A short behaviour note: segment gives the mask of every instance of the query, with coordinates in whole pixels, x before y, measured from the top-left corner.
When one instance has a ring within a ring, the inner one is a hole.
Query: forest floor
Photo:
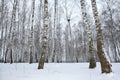
[[[38,70],[37,68],[38,64],[36,63],[31,64],[25,63],[18,63],[8,64],[0,63],[0,80],[120,80],[120,63],[112,63],[112,68],[113,72],[109,74],[101,74],[100,64],[98,63],[97,62],[97,67],[94,69],[90,69],[88,68],[89,64],[87,63],[45,63],[45,68],[42,70]]]

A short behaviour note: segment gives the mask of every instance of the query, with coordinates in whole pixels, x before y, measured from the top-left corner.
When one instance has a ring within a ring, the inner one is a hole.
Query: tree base
[[[89,68],[92,69],[96,67],[96,62],[94,58],[90,59],[90,61]]]
[[[44,62],[39,62],[38,67],[38,69],[43,69],[44,67]]]
[[[103,64],[101,65],[102,67],[102,73],[108,73],[112,72],[111,66],[113,66],[107,62],[107,64]]]

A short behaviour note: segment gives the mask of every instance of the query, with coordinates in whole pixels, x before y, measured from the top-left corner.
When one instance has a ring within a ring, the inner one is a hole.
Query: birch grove
[[[89,68],[95,68],[96,64],[96,62],[100,61],[102,69],[100,70],[104,73],[108,73],[112,72],[111,66],[110,62],[120,62],[120,23],[120,10],[117,8],[120,8],[120,4],[119,6],[120,1],[118,0],[112,1],[114,0],[104,0],[100,1],[92,0],[27,0],[0,0],[0,62],[9,63],[27,62],[28,63],[39,63],[38,68],[39,69],[43,69],[44,67],[44,62],[48,63],[62,63],[67,62],[65,63],[74,62],[89,62]]]

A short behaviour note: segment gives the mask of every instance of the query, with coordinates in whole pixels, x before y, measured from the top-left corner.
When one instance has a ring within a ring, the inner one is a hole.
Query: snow
[[[38,70],[37,68],[38,64],[36,63],[32,64],[24,63],[16,63],[12,64],[6,63],[8,64],[0,63],[0,80],[120,80],[120,63],[112,63],[112,66],[113,72],[109,74],[101,74],[100,65],[101,64],[97,63],[97,67],[94,69],[90,69],[88,68],[89,64],[87,63],[45,63],[45,68],[42,70]]]

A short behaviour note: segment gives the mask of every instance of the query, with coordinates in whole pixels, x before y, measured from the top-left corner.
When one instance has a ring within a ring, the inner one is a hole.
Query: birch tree
[[[48,23],[48,0],[44,0],[44,13],[43,26],[43,31],[42,44],[42,51],[40,60],[38,65],[38,69],[43,69],[44,67],[45,55],[47,51],[46,52],[47,44],[47,37]]]
[[[66,13],[65,11],[66,15],[66,19],[67,23],[66,27],[65,31],[66,30],[65,36],[66,42],[65,41],[66,51],[66,57],[68,58],[66,58],[68,62],[72,61],[73,60],[73,56],[72,58],[74,52],[73,48],[72,35],[72,29],[71,31],[72,27],[71,24],[72,18],[71,18],[73,10],[74,4],[72,4],[72,8],[69,12],[67,5],[68,1],[67,3],[67,0],[65,0],[65,9]]]
[[[25,43],[25,28],[26,16],[26,6],[27,8],[26,2],[28,1],[24,0],[23,2],[22,11],[22,23],[21,28],[22,26],[20,39],[21,41],[21,51],[20,49],[21,55],[21,61],[24,61],[24,55],[23,57],[24,53]]]
[[[81,5],[82,17],[85,24],[86,30],[88,34],[89,38],[89,49],[90,61],[89,68],[95,68],[96,66],[95,58],[94,55],[95,57],[93,50],[93,45],[92,32],[90,29],[90,24],[88,20],[87,15],[86,9],[85,0],[80,0]]]
[[[96,0],[91,0],[92,9],[94,17],[96,27],[97,33],[97,52],[101,65],[101,69],[102,73],[108,73],[112,72],[111,65],[107,59],[103,50],[103,45],[102,32],[101,25],[98,15],[97,7]]]
[[[5,11],[5,16],[6,14],[5,19],[5,33],[4,46],[4,57],[3,55],[4,59],[4,63],[8,62],[6,61],[7,59],[7,53],[5,52],[7,47],[7,42],[8,32],[7,34],[8,26],[8,21],[9,23],[8,16],[8,12],[9,14],[8,10],[8,6],[6,6]]]
[[[1,46],[0,44],[1,52],[1,58],[3,62],[4,53],[3,52],[3,34],[4,28],[3,30],[4,26],[4,0],[2,0],[1,3],[1,16],[0,14],[1,18],[0,24],[1,28],[0,26],[1,32]]]
[[[10,53],[10,62],[12,65],[13,61],[13,53],[15,49],[14,48],[14,42],[15,38],[16,26],[16,14],[17,4],[17,0],[14,0],[12,14],[11,23],[10,27],[9,38],[10,42],[8,46],[7,51],[11,52]]]
[[[35,0],[32,0],[32,19],[31,30],[30,43],[30,62],[28,63],[32,63],[33,62],[33,58],[34,48],[34,41],[33,34],[34,30],[33,32],[34,26],[34,17],[35,5]]]
[[[53,62],[52,61],[56,62],[57,52],[57,34],[56,36],[57,32],[56,30],[57,28],[57,11],[58,7],[57,9],[58,0],[54,0],[54,27],[52,35],[53,39],[52,50],[50,57],[49,62]]]

